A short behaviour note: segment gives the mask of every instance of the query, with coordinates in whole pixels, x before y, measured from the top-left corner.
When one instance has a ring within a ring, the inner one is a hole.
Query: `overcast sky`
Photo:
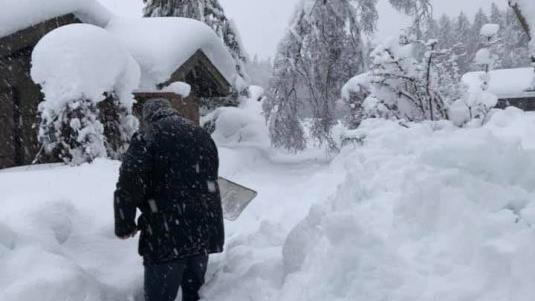
[[[287,26],[296,4],[300,0],[219,0],[223,6],[228,17],[234,19],[239,30],[247,52],[253,57],[256,53],[261,58],[273,57],[279,41],[284,34]],[[458,15],[461,10],[472,16],[481,7],[488,9],[493,1],[503,7],[506,7],[506,0],[432,0],[434,7],[435,15],[447,14],[452,15]],[[397,34],[400,28],[406,27],[409,22],[406,18],[394,11],[388,4],[388,0],[379,0],[379,30],[377,34],[377,39]],[[116,12],[125,15],[139,15],[142,7],[142,0],[100,0]]]

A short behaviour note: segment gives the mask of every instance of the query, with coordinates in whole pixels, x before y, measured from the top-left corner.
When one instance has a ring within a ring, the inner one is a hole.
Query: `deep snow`
[[[0,37],[4,37],[33,25],[35,25],[53,18],[69,14],[74,12],[78,18],[88,23],[100,26],[105,26],[113,16],[98,0],[51,0],[47,1],[47,5],[39,5],[43,1],[35,0],[0,0],[0,7],[3,7],[0,11]]]
[[[80,99],[87,99],[96,103],[105,100],[105,92],[115,92],[125,107],[131,108],[134,102],[132,92],[138,87],[141,75],[139,65],[115,37],[105,30],[97,26],[85,24],[71,24],[55,29],[43,37],[35,47],[32,53],[32,64],[31,75],[34,82],[39,84],[46,100],[40,108],[56,111],[62,109],[67,103]]]
[[[532,133],[535,122],[535,115],[512,109],[495,113],[489,123],[482,128],[460,129],[445,122],[402,125],[390,121],[370,120],[350,135],[364,142],[344,147],[339,155],[330,159],[320,150],[294,156],[274,151],[269,146],[259,118],[241,122],[234,121],[259,110],[257,104],[249,103],[238,109],[228,109],[220,115],[231,114],[235,118],[219,119],[219,128],[214,135],[220,149],[221,175],[260,191],[259,196],[236,222],[227,223],[227,245],[225,254],[213,257],[204,294],[206,300],[222,301],[269,300],[397,300],[446,301],[459,300],[482,301],[531,301],[535,299],[535,201],[535,138]],[[141,293],[142,267],[136,252],[136,240],[121,241],[113,238],[112,195],[118,162],[99,160],[93,164],[74,168],[59,166],[15,169],[0,172],[0,277],[0,301],[51,300],[130,300]]]

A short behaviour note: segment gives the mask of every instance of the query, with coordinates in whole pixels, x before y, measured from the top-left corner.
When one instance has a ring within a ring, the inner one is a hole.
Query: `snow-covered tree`
[[[270,89],[271,99],[266,104],[270,119],[279,121],[277,128],[271,127],[274,144],[282,145],[276,141],[296,142],[300,140],[277,137],[283,133],[297,129],[294,118],[300,119],[306,117],[311,117],[312,121],[310,131],[312,136],[322,143],[333,145],[331,137],[331,129],[336,122],[335,105],[339,97],[339,92],[346,81],[354,75],[363,71],[365,64],[364,44],[361,38],[362,29],[360,19],[376,22],[375,0],[342,0],[332,1],[303,0],[298,7],[287,34],[281,43],[278,52],[276,61],[285,63],[275,63],[274,74]],[[287,148],[298,148],[303,144],[297,143],[296,145],[284,144]],[[368,30],[372,30],[376,27],[369,24],[363,27]],[[284,112],[285,108],[289,108],[298,112]],[[279,126],[288,126],[288,130],[281,130]],[[292,120],[287,125],[280,120]],[[287,88],[288,82],[292,83],[292,89]],[[290,119],[279,115],[286,116],[293,115]],[[292,105],[286,104],[293,101]]]
[[[509,4],[513,9],[522,27],[528,36],[531,41],[530,44],[530,57],[532,65],[535,72],[535,3],[530,0],[509,0]],[[535,91],[535,78],[532,86]]]
[[[184,17],[196,19],[209,25],[218,35],[222,40],[235,60],[237,72],[244,78],[246,77],[244,65],[248,60],[248,56],[243,48],[241,40],[234,22],[226,17],[223,9],[217,0],[145,0],[144,15],[147,17]]]
[[[476,65],[481,66],[485,74],[483,79],[482,88],[484,91],[488,90],[489,76],[491,69],[495,67],[495,64],[498,58],[491,50],[492,47],[497,44],[498,34],[501,27],[497,24],[485,24],[481,29],[481,33],[480,33],[483,43],[484,47],[479,50],[476,54],[475,61]]]
[[[504,10],[493,4],[490,8],[490,15],[487,15],[483,9],[478,10],[472,22],[471,27],[467,32],[466,25],[470,22],[463,13],[452,21],[449,17],[444,15],[440,17],[437,23],[437,29],[427,28],[424,34],[425,39],[439,39],[439,49],[454,49],[458,59],[461,74],[479,69],[472,63],[477,51],[481,48],[480,33],[480,29],[484,24],[491,23],[500,25],[499,42],[495,47],[494,51],[499,58],[496,64],[496,68],[514,68],[526,66],[530,62],[529,57],[529,38],[512,9]]]
[[[132,114],[133,98],[132,91],[138,86],[140,78],[140,68],[130,54],[126,52],[113,36],[103,29],[92,25],[82,24],[75,24],[58,28],[45,36],[37,45],[32,54],[32,64],[31,75],[33,80],[40,85],[45,99],[39,106],[40,121],[38,138],[45,152],[68,163],[77,165],[86,162],[90,162],[99,157],[109,157],[118,158],[126,148],[131,137],[138,126],[138,121]]]
[[[438,70],[435,63],[437,56],[442,55],[442,51],[437,50],[438,41],[434,40],[425,43],[426,51],[421,61],[416,58],[413,51],[414,44],[420,42],[411,40],[404,34],[398,39],[389,40],[378,47],[372,52],[373,63],[368,74],[371,90],[370,94],[364,103],[364,111],[365,117],[377,117],[391,119],[402,119],[411,121],[434,120],[447,118],[447,114],[444,99],[439,90],[440,84],[438,80]]]
[[[453,28],[453,36],[454,40],[459,47],[456,47],[457,53],[458,65],[460,66],[462,74],[469,71],[470,61],[474,58],[470,55],[473,53],[471,48],[473,39],[470,34],[471,32],[471,23],[470,21],[464,12],[461,12],[459,16],[455,20]]]
[[[467,48],[467,54],[469,54],[469,59],[473,61],[474,54],[479,50],[480,46],[480,40],[479,38],[481,29],[484,25],[489,23],[489,18],[485,12],[481,8],[476,14],[468,37],[469,39],[469,44]],[[497,13],[499,14],[498,18],[501,18],[501,11],[498,10]],[[497,22],[490,21],[491,23],[498,24],[502,24]],[[495,5],[495,9],[498,9],[496,5],[493,2],[493,8]],[[493,15],[494,18],[497,17]]]
[[[479,124],[485,121],[490,111],[497,104],[497,97],[488,92],[490,80],[490,72],[495,65],[498,58],[493,52],[499,38],[500,25],[496,24],[485,24],[481,29],[480,34],[483,47],[477,52],[474,61],[475,65],[480,67],[483,70],[479,77],[480,83],[468,83],[468,88],[464,95],[452,105],[452,111],[455,116],[453,121],[460,125],[464,125],[470,122],[475,122]]]
[[[364,73],[354,77],[347,82],[342,89],[342,99],[347,107],[348,113],[346,114],[345,121],[346,126],[350,129],[356,129],[361,123],[364,117],[364,108],[363,106],[366,99],[370,96],[371,92],[370,77],[368,73]]]
[[[436,39],[440,35],[439,30],[440,32],[440,27],[438,21],[433,18],[430,18],[423,34],[423,40],[427,40]]]
[[[304,100],[299,97],[302,89],[301,85],[302,80],[297,72],[296,68],[300,63],[301,51],[302,45],[300,39],[295,35],[288,33],[286,37],[281,41],[277,55],[274,62],[274,74],[271,80],[270,87],[270,97],[269,101],[264,102],[264,109],[268,121],[271,140],[274,146],[285,148],[289,150],[296,151],[304,149],[306,145],[305,133],[300,116],[299,107],[303,105]],[[296,20],[295,29],[303,30],[306,25],[301,20]]]
[[[480,29],[485,24],[491,23],[494,24],[498,24],[502,27],[503,26],[505,21],[504,16],[504,11],[501,10],[496,3],[493,2],[491,5],[490,15],[487,22],[483,24],[478,28]]]
[[[396,9],[410,16],[413,20],[412,25],[410,29],[410,33],[415,35],[415,39],[422,39],[426,30],[425,26],[426,27],[429,23],[429,19],[432,19],[432,7],[431,0],[389,0],[390,4]]]
[[[439,43],[439,48],[450,48],[457,43],[454,38],[454,31],[452,22],[450,18],[446,15],[442,15],[438,22],[438,30],[437,35],[433,36],[428,36],[428,39],[438,39]]]
[[[99,112],[95,102],[85,99],[78,99],[72,101],[60,110],[56,111],[49,110],[46,106],[40,106],[41,116],[41,121],[38,139],[47,153],[53,153],[66,162],[77,165],[86,162],[92,162],[95,158],[102,157],[106,157],[106,152],[104,134],[104,127],[98,118]]]

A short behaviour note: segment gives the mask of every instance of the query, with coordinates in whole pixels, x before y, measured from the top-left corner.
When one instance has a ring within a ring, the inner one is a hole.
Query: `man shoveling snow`
[[[140,231],[139,254],[143,257],[145,269],[145,297],[147,301],[173,301],[177,297],[179,285],[182,289],[184,301],[199,300],[198,292],[204,282],[209,254],[222,252],[224,243],[224,231],[222,207],[218,181],[219,160],[216,146],[208,133],[179,115],[171,106],[167,100],[155,99],[147,102],[143,109],[143,128],[134,136],[123,161],[115,195],[115,233],[119,238],[128,239]],[[136,224],[135,219],[137,207],[142,213]]]

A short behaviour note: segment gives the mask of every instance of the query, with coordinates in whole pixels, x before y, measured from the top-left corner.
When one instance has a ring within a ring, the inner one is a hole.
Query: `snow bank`
[[[234,84],[236,77],[235,66],[231,57],[220,40],[210,27],[201,22],[191,19],[170,17],[172,18],[145,18],[139,19],[115,18],[105,28],[124,44],[141,66],[142,74],[141,88],[154,89],[155,85],[166,82],[177,69],[181,66],[198,50],[202,50],[219,70],[229,83]]]
[[[129,296],[140,295],[142,268],[136,253],[136,241],[118,241],[113,234],[113,224],[112,195],[117,175],[118,163],[109,161],[98,161],[94,164],[73,168],[62,166],[43,166],[37,169],[22,169],[0,171],[0,185],[2,193],[0,200],[0,250],[0,301],[28,301],[89,300],[93,301],[116,300],[128,300]]]
[[[30,26],[35,25],[53,18],[65,15],[70,13],[74,13],[85,22],[100,26],[105,26],[112,17],[112,14],[108,11],[95,0],[50,0],[46,1],[46,6],[42,0],[0,0],[0,37],[6,36]]]
[[[269,148],[270,144],[269,134],[264,116],[262,107],[264,91],[261,87],[255,86],[249,87],[249,97],[242,97],[239,107],[222,107],[217,109],[213,112],[204,117],[200,122],[204,124],[209,121],[215,121],[215,131],[213,134],[214,139],[221,145],[226,145],[241,144],[252,145]]]
[[[121,100],[133,102],[132,91],[138,86],[140,75],[139,66],[123,47],[116,41],[114,37],[103,29],[92,25],[82,24],[74,24],[59,28],[49,33],[37,44],[32,55],[32,66],[31,75],[33,80],[40,85],[45,96],[46,107],[50,109],[58,109],[64,106],[69,101],[80,99],[88,99],[97,102],[103,100],[105,92],[116,92]],[[130,102],[126,107],[132,107]]]
[[[241,139],[215,132],[221,159],[221,175],[259,191],[259,196],[236,222],[226,224],[227,244],[225,253],[212,258],[203,301],[326,300],[495,301],[531,301],[535,299],[533,284],[535,280],[535,139],[533,135],[535,115],[512,108],[496,112],[483,127],[462,129],[445,122],[399,125],[396,121],[368,120],[351,134],[363,143],[348,146],[332,161],[317,155],[284,156],[254,140]],[[118,162],[99,160],[94,164],[72,168],[60,166],[0,171],[0,267],[0,301],[57,300],[142,300],[142,264],[136,253],[136,241],[120,241],[113,237],[112,193],[117,176]],[[252,118],[260,111],[258,102],[244,102],[229,115],[244,111]],[[237,133],[249,127],[236,126]]]
[[[309,301],[324,300],[405,300],[434,301],[469,300],[493,301],[504,300],[527,301],[534,300],[535,265],[532,259],[535,255],[535,139],[530,131],[535,125],[535,115],[511,108],[498,112],[483,128],[459,129],[447,122],[412,124],[407,128],[395,122],[380,120],[366,120],[358,131],[365,143],[360,146],[347,146],[329,166],[331,174],[344,179],[336,192],[311,208],[307,217],[302,220],[288,233],[284,226],[287,221],[260,225],[252,234],[233,236],[228,245],[226,257],[220,261],[218,277],[205,289],[206,300],[305,300]],[[297,198],[312,199],[315,186],[329,187],[326,183],[315,182]],[[261,218],[271,216],[266,210]]]

